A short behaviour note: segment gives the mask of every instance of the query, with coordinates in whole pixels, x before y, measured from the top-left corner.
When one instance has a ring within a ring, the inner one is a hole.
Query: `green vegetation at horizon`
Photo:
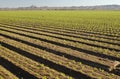
[[[57,27],[70,28],[83,30],[87,31],[98,32],[106,34],[119,35],[120,33],[120,11],[0,11],[0,21],[9,22],[23,23],[34,24],[42,26],[52,26]]]

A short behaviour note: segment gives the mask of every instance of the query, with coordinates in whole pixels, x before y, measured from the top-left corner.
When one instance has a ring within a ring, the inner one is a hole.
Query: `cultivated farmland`
[[[36,11],[32,10],[34,11],[0,11],[0,79],[120,79],[120,11]]]

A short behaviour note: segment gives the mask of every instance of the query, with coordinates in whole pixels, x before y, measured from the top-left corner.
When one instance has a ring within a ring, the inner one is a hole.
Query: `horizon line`
[[[35,5],[25,6],[11,7],[0,7],[1,8],[18,8],[25,7],[29,7],[34,6],[39,8],[40,7],[85,7],[90,6],[88,7],[96,6],[100,6],[113,5],[118,5],[119,7],[120,4],[103,4],[105,5],[100,4],[98,5],[83,5],[77,6],[79,5],[74,6],[76,5],[70,6],[46,6],[48,5],[44,6],[39,6]]]

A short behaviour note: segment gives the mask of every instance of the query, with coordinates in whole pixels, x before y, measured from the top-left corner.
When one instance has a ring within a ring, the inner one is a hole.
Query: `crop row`
[[[119,61],[119,56],[120,54],[119,53],[114,51],[110,51],[106,49],[99,48],[90,46],[83,44],[73,42],[59,39],[45,36],[44,35],[40,35],[31,33],[20,31],[11,29],[7,30],[9,28],[4,29],[6,28],[2,29],[3,30],[13,33],[20,34],[18,35],[23,35],[28,37],[37,39],[42,40],[46,42],[53,43],[51,44],[56,44],[60,46],[67,47],[65,48],[70,48],[78,51],[88,53],[94,55],[96,55],[108,58],[109,59],[114,59]],[[114,56],[118,58],[110,57],[110,56]],[[105,55],[110,55],[108,56]]]
[[[97,77],[104,76],[104,75],[108,77],[112,77],[106,73],[108,72],[103,71],[101,72],[98,70],[82,64],[80,63],[74,62],[63,57],[60,57],[50,53],[48,53],[44,51],[40,50],[36,48],[34,48],[25,44],[19,43],[18,43],[15,41],[4,38],[3,37],[4,41],[3,39],[2,42],[10,44],[6,46],[10,46],[8,47],[13,46],[14,46],[14,48],[12,47],[13,49],[12,50],[14,49],[15,51],[15,48],[19,48],[20,50],[18,51],[23,50],[24,50],[24,52],[34,54],[33,56],[36,55],[37,55],[34,60],[37,61],[41,62],[48,65],[49,66],[51,66],[52,65],[52,67],[50,67],[55,69],[56,67],[58,71],[58,68],[60,69],[59,71],[64,70],[62,69],[67,69],[65,70],[64,71],[65,74],[71,73],[72,77],[74,74],[74,77],[77,76],[77,78],[81,78],[78,76],[81,76],[81,73],[87,74],[88,75],[94,77],[97,75]],[[38,60],[37,56],[39,56],[40,61]],[[30,58],[32,56],[27,56]],[[53,67],[52,62],[54,65]],[[67,70],[70,69],[70,71]],[[25,53],[24,55],[26,56]],[[113,76],[116,77],[118,76]],[[49,65],[50,63],[51,65]]]
[[[108,36],[94,33],[90,32],[83,31],[79,30],[73,30],[66,28],[57,27],[51,26],[46,26],[51,29],[52,28],[57,31],[59,30],[59,31],[68,33],[77,34],[83,35],[86,36],[90,36],[95,37],[108,39],[115,40],[120,40],[120,38]],[[39,28],[42,26],[37,26]],[[31,27],[32,27],[32,26],[31,25]]]
[[[51,53],[61,56],[63,56],[69,59],[73,60],[80,61],[83,63],[85,63],[85,62],[85,60],[87,65],[87,61],[92,63],[95,65],[90,64],[92,65],[91,66],[97,67],[98,66],[99,67],[100,63],[99,66],[97,63],[97,62],[101,63],[101,64],[110,65],[110,63],[112,63],[112,61],[110,62],[109,60],[106,60],[104,58],[98,57],[91,55],[80,52],[67,48],[59,46],[52,44],[42,41],[27,37],[20,35],[22,36],[15,34],[9,32],[1,31],[1,34],[0,35],[11,39],[16,40],[29,45],[33,46],[37,48],[42,49]],[[102,65],[101,68],[104,68],[104,66]],[[95,60],[96,61],[93,60],[94,58]],[[83,59],[84,61],[82,62]],[[97,65],[95,66],[96,63]],[[107,61],[107,63],[105,62]],[[107,64],[108,62],[109,64]],[[85,58],[87,59],[84,59]]]
[[[75,42],[76,42],[89,45],[91,46],[98,47],[105,49],[113,50],[118,51],[120,51],[120,46],[109,44],[100,42],[87,40],[75,38],[67,36],[60,35],[52,33],[51,33],[48,32],[47,34],[46,29],[44,33],[44,29],[40,30],[39,31],[35,30],[32,29],[32,30],[28,27],[29,28],[25,27],[27,28],[23,27],[17,27],[5,26],[4,24],[4,28],[5,27],[17,30],[28,32],[36,34],[43,35],[50,37],[61,39],[70,41]],[[28,31],[28,29],[29,29],[29,30]]]
[[[57,30],[46,28],[48,27],[41,28],[43,27],[38,27],[40,28],[32,28],[35,30],[42,31],[44,30],[42,29],[47,29],[43,31],[47,32],[52,33],[53,33],[61,35],[68,36],[81,39],[85,39],[88,40],[101,42],[111,44],[119,45],[119,41],[117,40],[113,40],[102,38],[90,36],[87,36],[78,34],[74,34],[62,32],[59,30],[55,31]],[[30,27],[24,26],[28,29]]]
[[[68,26],[66,22],[59,22],[62,24],[60,26],[56,24],[58,22],[54,21],[54,24],[52,24],[48,22],[48,23],[45,21],[41,21],[41,23],[36,19],[34,19],[35,21],[28,20],[26,17],[25,23],[23,19],[20,19],[18,23],[18,21],[14,22],[16,23],[12,22],[12,19],[11,22],[9,20],[9,23],[19,24],[17,25],[21,24],[20,25],[22,24],[23,25],[38,26],[40,27],[41,25],[51,27],[51,26],[56,28],[60,28],[58,29],[62,28],[62,30],[67,30],[77,32],[75,31],[80,32],[91,34],[99,35],[109,37],[114,37],[112,38],[116,37],[114,38],[120,37],[119,34],[119,28],[117,29],[113,28],[109,30],[111,31],[108,30],[109,28],[106,30],[104,26],[103,29],[104,27],[104,33],[103,30],[99,29],[103,27],[101,26],[98,27],[99,28],[96,32],[95,29],[96,28],[92,29],[91,29],[93,26],[87,26],[90,28],[84,28],[87,27],[83,25],[85,24],[79,24],[81,25],[78,24],[76,29],[75,25],[76,27],[76,24],[73,24],[71,28],[71,26],[69,23]],[[115,30],[117,34],[114,34],[114,32]],[[13,19],[14,21],[17,19]],[[97,27],[97,25],[95,26],[93,27]]]
[[[119,46],[120,45],[120,41],[118,40],[114,40],[102,38],[91,36],[87,36],[78,34],[74,34],[63,32],[60,31],[62,30],[55,30],[55,28],[51,29],[50,28],[45,26],[43,27],[36,28],[24,26],[17,25],[16,27],[19,27],[33,30],[45,32],[55,34],[64,36],[73,37],[78,39],[87,40],[95,42],[105,43],[112,44],[112,45],[106,45],[106,47],[109,46],[107,47],[112,47],[113,44],[114,45],[118,45]],[[5,26],[5,25],[1,25],[4,26]],[[6,26],[7,26],[8,25],[6,25]],[[11,26],[12,26],[12,25],[11,24]],[[14,26],[14,25],[13,24],[13,26]],[[45,29],[47,30],[44,30]],[[115,46],[113,46],[113,47],[114,47]]]
[[[70,78],[68,77],[63,74],[51,69],[48,67],[44,66],[44,64],[41,64],[34,61],[29,58],[26,57],[19,54],[20,52],[19,53],[6,48],[1,46],[2,51],[1,49],[0,51],[1,51],[0,55],[4,58],[5,63],[8,62],[7,69],[20,78],[31,78],[29,79],[33,78],[31,79],[43,78],[45,77],[50,79],[54,79],[61,78],[66,79]],[[6,46],[4,45],[6,44],[2,43],[3,46]]]
[[[0,13],[0,17],[1,17],[0,21],[4,23],[8,23],[8,22],[21,24],[32,25],[32,26],[35,25],[49,26],[60,27],[67,29],[80,31],[84,31],[88,33],[99,34],[107,35],[111,37],[111,36],[114,37],[118,37],[120,36],[119,33],[120,35],[119,20],[120,20],[119,15],[120,13],[115,11],[105,12],[107,11],[88,11],[90,12],[86,11],[18,11],[20,12],[14,11],[10,11],[8,12],[4,11]],[[8,14],[9,12],[9,16]]]
[[[0,70],[0,79],[7,79],[11,74],[11,77],[18,79],[74,79],[119,79],[120,77],[119,66],[118,64],[120,60],[120,27],[119,23],[120,17],[119,18],[120,12],[118,11],[108,11],[110,12],[104,11],[49,11],[8,11],[1,11],[0,14]]]
[[[73,34],[78,34],[83,36],[87,36],[90,37],[88,36],[101,38],[105,39],[116,40],[120,41],[120,38],[116,37],[113,37],[102,35],[91,33],[90,32],[88,33],[83,31],[77,30],[73,30],[69,28],[65,28],[52,26],[44,26],[36,25],[30,24],[32,25],[28,25],[30,26],[25,28],[27,28],[31,29],[29,27],[31,27],[39,28],[37,30],[41,28],[48,29],[48,30],[52,30],[62,32]],[[13,23],[15,24],[7,23],[2,23],[0,24],[7,25],[20,27],[18,26],[28,26],[27,24],[18,24],[20,25]],[[33,28],[33,29],[34,29],[35,28]]]
[[[0,65],[0,79],[19,79],[17,77],[7,70],[6,71],[6,67],[5,69],[4,67]],[[1,56],[0,59],[0,64],[2,62],[3,63]],[[7,65],[7,64],[6,63],[6,65]]]
[[[58,46],[54,45],[41,41],[35,39],[31,39],[23,36],[21,36],[7,32],[3,32],[1,31],[2,36],[4,36],[15,40],[20,41],[29,45],[34,46],[38,48],[42,49],[55,54],[58,55],[63,56],[69,59],[75,60],[76,61],[81,62],[88,65],[95,67],[101,68],[107,70],[108,69],[107,65],[110,66],[111,63],[112,65],[112,60],[111,62],[107,60],[106,59],[107,63],[105,61],[105,59],[98,57],[97,57],[90,55],[84,54],[80,52],[74,51],[70,49],[65,48]],[[102,63],[100,64],[96,62],[98,62]],[[110,64],[107,64],[108,62]],[[105,64],[103,65],[101,64]],[[87,59],[84,59],[85,58]],[[96,61],[93,61],[94,60]],[[106,67],[105,65],[106,64]]]
[[[57,63],[61,64],[66,65],[65,63],[69,63],[64,61],[65,60],[60,61],[61,59],[60,60],[57,56],[55,60],[54,57],[50,55],[49,57],[49,54],[45,54],[45,52],[40,53],[42,52],[39,50],[39,51],[35,48],[30,48],[30,46],[25,47],[27,46],[23,44],[24,45],[20,44],[19,43],[19,47],[16,46],[18,46],[17,42],[14,41],[13,43],[12,41],[14,40],[8,40],[6,39],[6,40],[5,39],[3,43],[2,42],[2,46],[6,46],[7,48],[7,46],[12,47],[10,49],[15,51],[16,49],[18,53],[30,58],[38,62],[44,63],[44,64],[49,66],[50,67],[62,72],[66,73],[67,74],[68,73],[70,75],[77,75],[77,78],[80,78],[81,76],[79,72],[79,74],[76,72],[72,70],[68,70],[68,68],[62,66],[57,64]],[[7,43],[8,42],[12,42],[10,43],[13,45],[9,45],[5,43],[4,43],[6,41],[7,40]],[[59,59],[59,62],[53,63],[56,61],[58,61]],[[37,52],[37,56],[33,54],[36,54]],[[72,74],[72,73],[76,73],[77,74]],[[81,68],[80,64],[79,67],[80,68]],[[22,48],[24,50],[21,50]],[[49,59],[52,58],[52,60]],[[73,62],[74,64],[76,63],[74,62]],[[82,78],[84,76],[83,74]],[[54,61],[54,62],[50,62],[53,61]],[[63,57],[62,59],[64,59]],[[15,46],[17,47],[14,47]],[[24,51],[25,50],[27,51]],[[20,52],[21,51],[21,54]]]
[[[29,26],[31,27],[40,28],[38,29],[42,28],[51,30],[63,32],[73,34],[77,34],[85,36],[89,36],[101,38],[105,39],[116,40],[120,41],[120,38],[118,38],[119,36],[116,37],[112,36],[114,37],[107,35],[109,36],[102,34],[104,35],[97,33],[99,34],[96,33],[84,31],[79,30],[75,29],[67,28],[63,27],[65,28],[61,27],[51,26],[43,26],[36,24],[37,25],[31,24]],[[13,23],[15,24],[8,23],[7,25],[10,25],[19,26],[17,27],[22,26],[28,26],[27,24],[29,23],[25,24],[17,24]],[[5,23],[4,23],[5,25],[7,24]],[[3,23],[2,22],[2,24],[3,24]],[[29,28],[30,27],[28,27],[28,28]]]

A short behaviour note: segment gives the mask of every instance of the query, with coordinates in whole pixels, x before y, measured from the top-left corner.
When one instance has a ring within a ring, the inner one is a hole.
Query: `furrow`
[[[12,40],[5,40],[10,43],[9,44],[11,43],[12,44],[9,46],[8,45],[7,43],[6,48],[7,46],[10,48],[11,47],[12,49],[10,50],[16,50],[17,52],[20,51],[26,54],[23,54],[30,58],[31,56],[32,58],[32,59],[38,62],[40,62],[50,67],[56,69],[54,70],[58,70],[61,71],[59,72],[64,71],[65,74],[69,73],[69,76],[71,74],[72,75],[76,75],[74,77],[75,79],[77,75],[77,79],[80,75],[80,72],[78,72],[79,71],[78,69],[80,68],[81,70],[81,66],[79,65],[78,67],[77,63],[73,62],[71,62],[72,63],[68,65],[67,63],[71,61],[67,60],[67,59],[63,57],[59,57],[52,54],[46,52],[46,54],[44,51],[44,55],[40,52],[41,51],[37,49],[30,46],[28,46],[24,44],[25,45],[20,44],[16,44],[18,43],[14,41],[14,42],[13,44]],[[83,65],[84,66],[87,68],[83,69],[84,73],[86,69],[87,71],[85,72],[89,71],[91,73],[88,69],[89,67],[90,69],[90,67]],[[18,47],[15,47],[11,46],[12,45],[16,45]],[[97,72],[97,70],[94,74],[95,77],[95,73],[96,75],[99,73],[96,73]],[[22,49],[26,50],[26,51],[20,50]],[[58,62],[60,64],[61,62],[61,65],[58,65]],[[71,67],[75,67],[76,68],[71,68]],[[69,70],[68,72],[68,68],[70,68]],[[76,70],[77,72],[77,73],[75,74]],[[106,71],[104,74],[105,76]],[[6,41],[4,40],[3,40],[4,42]],[[89,75],[90,74],[86,73],[87,74]],[[103,75],[103,73],[100,74]],[[30,52],[31,52],[31,54],[29,53]],[[34,55],[32,54],[33,53],[34,53]],[[28,51],[29,51],[28,53],[27,51]],[[39,58],[38,56],[39,54]],[[35,54],[36,53],[36,56]]]
[[[92,66],[92,67],[97,67],[97,68],[100,68],[103,69],[107,71],[108,68],[109,68],[112,62],[114,61],[109,61],[101,58],[95,57],[94,56],[90,56],[86,54],[80,53],[80,52],[73,51],[71,49],[64,49],[64,48],[58,49],[57,51],[56,48],[60,48],[60,47],[55,47],[55,45],[51,45],[48,43],[47,44],[44,42],[41,43],[41,41],[38,40],[38,42],[36,42],[37,40],[34,39],[30,39],[31,38],[23,37],[23,36],[18,36],[16,34],[12,34],[10,33],[9,32],[7,33],[7,32],[3,32],[3,34],[2,33],[0,35],[6,37],[6,38],[10,38],[10,39],[16,40],[16,41],[19,41],[23,43],[30,45],[30,46],[34,46],[35,47],[60,56],[63,56],[69,59],[77,61],[77,62],[82,62],[83,64],[89,65],[89,66]],[[69,52],[62,51],[63,49],[65,50],[69,50]],[[86,59],[84,59],[84,57],[87,57],[87,60]],[[106,65],[102,65],[102,64],[106,64]],[[93,59],[96,61],[93,61]],[[53,48],[54,46],[55,48]],[[107,63],[105,63],[107,61]],[[101,63],[100,65],[99,63]],[[109,64],[107,64],[108,62]],[[99,63],[96,62],[99,62]],[[73,52],[75,52],[73,53]],[[78,56],[78,55],[80,55]],[[93,58],[91,59],[91,58]],[[88,59],[90,59],[88,60]],[[12,37],[11,36],[12,36]],[[36,42],[36,43],[35,42]],[[45,43],[45,44],[44,43]],[[71,51],[70,51],[71,50]],[[72,51],[72,52],[71,51]],[[87,55],[87,56],[86,56]],[[108,66],[107,66],[108,65]]]
[[[115,55],[112,52],[110,53],[110,51],[109,52],[103,52],[103,54],[102,53],[97,53],[97,52],[90,51],[85,49],[82,49],[77,47],[70,46],[72,45],[70,42],[69,45],[66,44],[63,44],[63,41],[62,40],[60,40],[60,43],[58,39],[57,42],[56,41],[54,41],[54,39],[51,38],[50,39],[46,37],[44,38],[44,36],[36,35],[31,33],[31,34],[29,33],[30,35],[27,34],[27,33],[24,32],[23,34],[22,31],[18,33],[18,31],[14,32],[14,30],[11,31],[10,30],[8,31],[8,30],[2,29],[2,30],[31,38],[38,39],[38,40],[44,41],[49,43],[51,43],[56,45],[58,45],[63,47],[70,48],[70,49],[77,50],[77,51],[84,52],[84,53],[91,54],[91,55],[94,55],[99,57],[107,58],[112,60],[117,60],[120,61],[120,59],[119,58],[116,58],[116,56],[119,57],[119,53],[116,52],[116,54]],[[65,43],[68,42],[64,40]],[[98,49],[94,49],[98,51]],[[79,44],[77,44],[78,46]],[[107,53],[109,53],[108,55]],[[115,56],[115,57],[112,57]],[[74,44],[74,43],[73,44]],[[83,45],[82,45],[83,46]],[[79,46],[80,47],[80,46]],[[83,48],[84,48],[84,47]],[[92,48],[93,49],[93,48]],[[101,51],[101,50],[100,50]],[[103,51],[103,50],[102,50]],[[105,50],[106,51],[106,50]],[[109,56],[108,56],[109,55]]]
[[[105,49],[113,50],[119,52],[120,51],[120,47],[118,46],[105,43],[98,42],[94,41],[87,40],[74,38],[61,35],[53,34],[48,33],[44,32],[36,31],[37,30],[32,30],[28,29],[30,30],[26,29],[22,29],[21,27],[15,27],[7,26],[3,26],[5,27],[13,29],[27,32],[36,34],[41,35],[42,35],[46,36],[60,39],[65,40],[72,41],[73,42],[77,42],[83,44],[85,44],[91,46],[100,48]]]
[[[5,68],[0,64],[0,79],[18,79],[18,78]],[[0,59],[1,59],[1,58],[0,57]]]

